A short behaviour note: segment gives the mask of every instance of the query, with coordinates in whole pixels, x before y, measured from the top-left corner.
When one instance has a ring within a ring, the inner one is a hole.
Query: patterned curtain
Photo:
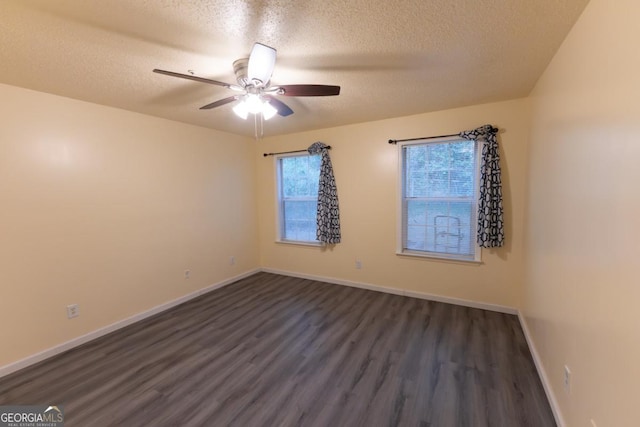
[[[462,132],[458,135],[466,139],[473,140],[483,144],[480,174],[480,180],[477,221],[478,225],[477,234],[477,242],[480,247],[486,248],[503,246],[504,242],[503,208],[502,199],[501,174],[498,145],[496,135],[499,130],[490,125],[485,125],[476,129]]]
[[[328,151],[327,146],[320,142],[316,142],[308,148],[308,152],[312,155],[322,155],[321,159],[317,211],[317,229],[316,236],[319,241],[326,244],[333,244],[340,243],[341,239],[338,198],[336,185],[331,162]]]

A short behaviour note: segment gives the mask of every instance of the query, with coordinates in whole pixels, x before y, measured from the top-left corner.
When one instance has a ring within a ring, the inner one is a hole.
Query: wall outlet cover
[[[79,305],[77,304],[71,304],[66,307],[67,311],[67,315],[68,319],[71,319],[79,316]]]

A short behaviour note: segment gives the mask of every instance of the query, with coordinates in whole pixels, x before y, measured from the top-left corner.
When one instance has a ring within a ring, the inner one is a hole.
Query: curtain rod
[[[286,154],[302,152],[308,152],[308,150],[304,149],[306,150],[297,150],[281,152],[271,153],[263,153],[263,157],[271,156],[275,155]],[[330,146],[328,146],[325,148],[330,150],[332,147]]]
[[[459,134],[451,134],[447,135],[442,135],[436,136],[422,137],[416,138],[400,139],[396,140],[390,139],[388,141],[389,144],[396,144],[399,142],[413,141],[429,139],[434,139],[448,137],[459,136]]]
[[[388,141],[389,144],[396,144],[399,142],[414,141],[430,139],[433,139],[449,137],[460,136],[459,133],[455,133],[457,134],[452,134],[433,136],[422,137],[416,138],[400,139],[396,140],[390,139]],[[492,128],[494,132],[495,132],[499,131],[496,127]]]

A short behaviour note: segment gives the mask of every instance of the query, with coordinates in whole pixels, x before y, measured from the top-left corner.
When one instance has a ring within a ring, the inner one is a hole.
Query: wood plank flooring
[[[516,316],[266,273],[259,273],[6,377],[0,379],[0,404],[64,404],[66,426],[356,426],[481,427],[556,426]]]

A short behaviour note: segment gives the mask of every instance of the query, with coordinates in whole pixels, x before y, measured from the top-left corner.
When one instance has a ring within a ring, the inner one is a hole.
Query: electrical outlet
[[[571,372],[568,366],[566,364],[564,367],[564,377],[563,381],[565,392],[566,394],[570,394],[571,390]]]
[[[235,266],[235,257],[233,256],[231,256],[229,260],[229,264],[233,266],[234,264]]]
[[[358,269],[362,269],[362,261],[360,259],[356,259],[355,262],[355,268]]]
[[[79,316],[79,305],[77,304],[71,304],[66,307],[67,311],[67,315],[68,319],[71,319]]]
[[[185,270],[184,273],[184,279],[190,279],[190,277],[191,271],[189,270]]]

